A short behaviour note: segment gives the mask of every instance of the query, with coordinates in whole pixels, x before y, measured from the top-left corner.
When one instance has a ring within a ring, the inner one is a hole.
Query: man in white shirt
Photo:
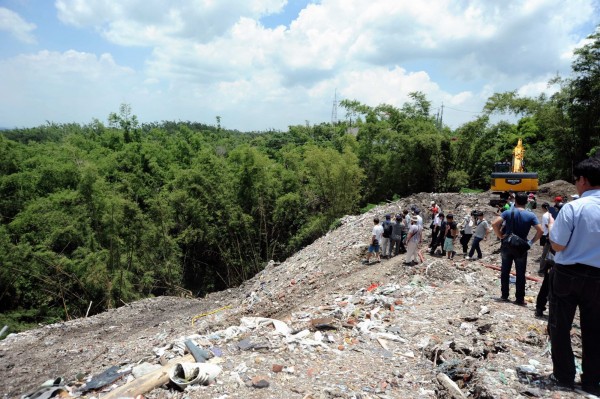
[[[540,262],[540,266],[538,271],[538,275],[543,276],[546,270],[546,261],[547,255],[550,249],[550,242],[548,238],[549,232],[549,226],[554,222],[554,218],[549,210],[549,203],[545,202],[542,205],[542,209],[544,210],[544,214],[542,216],[542,222],[541,222],[543,233],[542,237],[540,239],[540,244],[543,248],[541,257]]]
[[[548,329],[552,347],[553,379],[563,386],[573,387],[576,373],[575,360],[571,344],[571,332],[577,307],[579,312],[582,345],[581,368],[581,386],[584,391],[600,397],[600,248],[598,244],[600,240],[600,157],[586,159],[577,164],[573,170],[576,188],[581,198],[563,205],[558,214],[549,235],[552,247],[556,251],[555,264],[550,273],[549,314]]]
[[[380,252],[379,254],[380,245],[383,233],[383,227],[379,223],[379,218],[375,217],[373,220],[374,224],[372,231],[372,235],[370,245],[369,245],[367,257],[364,263],[369,264],[370,259],[373,254],[375,254],[376,262],[380,262]]]

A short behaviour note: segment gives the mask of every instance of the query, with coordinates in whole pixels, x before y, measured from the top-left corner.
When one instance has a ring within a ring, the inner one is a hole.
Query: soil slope
[[[182,391],[170,383],[143,394],[147,398],[409,398],[464,397],[482,398],[557,397],[569,398],[582,397],[579,392],[561,391],[545,378],[552,371],[545,320],[534,318],[534,303],[541,281],[537,274],[541,247],[535,246],[528,255],[527,307],[494,301],[499,295],[499,243],[493,234],[481,244],[485,257],[480,261],[465,261],[459,252],[453,260],[426,254],[424,264],[404,267],[402,255],[367,266],[362,264],[374,217],[416,205],[424,211],[432,199],[438,202],[446,213],[452,212],[460,218],[474,209],[482,210],[490,222],[495,216],[495,210],[487,205],[490,194],[421,193],[376,208],[363,215],[344,217],[339,227],[280,264],[271,262],[263,271],[239,287],[197,299],[164,297],[142,300],[96,316],[56,324],[10,336],[0,342],[0,398],[17,398],[38,388],[46,380],[62,377],[71,396],[101,398],[117,387],[131,381],[140,364],[156,365],[183,354],[183,339],[189,338],[215,355],[210,361],[223,370],[210,386],[193,385]],[[540,204],[559,195],[566,197],[576,192],[571,184],[560,181],[541,186],[536,213],[541,220]],[[116,365],[126,374],[101,388],[85,391],[98,374]],[[578,325],[573,328],[576,356],[580,356]],[[280,328],[262,317],[281,320],[289,330]],[[428,229],[422,251],[427,253]]]

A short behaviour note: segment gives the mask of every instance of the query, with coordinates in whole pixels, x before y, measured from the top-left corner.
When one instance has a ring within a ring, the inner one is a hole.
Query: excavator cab
[[[511,163],[509,162],[496,162],[494,165],[494,172],[499,173],[506,173],[511,171]]]
[[[494,194],[500,194],[500,198],[494,198],[490,200],[490,205],[495,206],[499,205],[502,201],[502,199],[508,191],[535,193],[538,189],[538,177],[537,173],[525,172],[524,163],[524,147],[520,138],[517,145],[513,151],[513,158],[512,162],[496,162],[494,165],[494,171],[491,175],[491,187],[490,191]]]

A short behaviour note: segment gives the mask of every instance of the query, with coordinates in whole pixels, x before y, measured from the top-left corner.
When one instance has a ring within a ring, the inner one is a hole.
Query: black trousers
[[[463,253],[466,254],[468,250],[468,244],[473,234],[463,234],[460,239],[460,243],[461,243],[463,249]]]
[[[574,381],[576,372],[574,357],[572,349],[570,332],[577,306],[579,307],[582,345],[582,373],[581,378],[582,384],[600,384],[600,268],[581,264],[569,265],[563,265],[556,263],[550,272],[549,317],[548,325],[552,348],[553,371],[556,378],[563,383],[569,383]]]
[[[554,260],[547,260],[545,264],[544,274],[543,281],[536,299],[536,309],[542,311],[542,312],[546,310],[546,306],[548,302],[549,290],[550,283],[549,272],[554,265]]]

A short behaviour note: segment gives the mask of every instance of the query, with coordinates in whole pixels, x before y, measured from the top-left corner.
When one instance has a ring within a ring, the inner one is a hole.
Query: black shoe
[[[574,388],[574,382],[566,382],[558,380],[554,375],[555,374],[551,374],[548,378],[550,383],[551,383],[559,387],[571,390],[575,389]]]
[[[523,307],[527,306],[526,302],[523,300],[516,300],[512,302],[515,303],[513,304],[520,306],[525,306]]]
[[[582,390],[593,395],[598,396],[600,397],[600,387],[599,383],[594,384],[592,383],[582,383]]]
[[[496,300],[494,301],[501,302],[509,302],[509,301],[508,297],[499,297],[494,299]]]
[[[543,310],[537,309],[536,309],[535,313],[535,317],[540,318],[544,318],[544,314]]]

